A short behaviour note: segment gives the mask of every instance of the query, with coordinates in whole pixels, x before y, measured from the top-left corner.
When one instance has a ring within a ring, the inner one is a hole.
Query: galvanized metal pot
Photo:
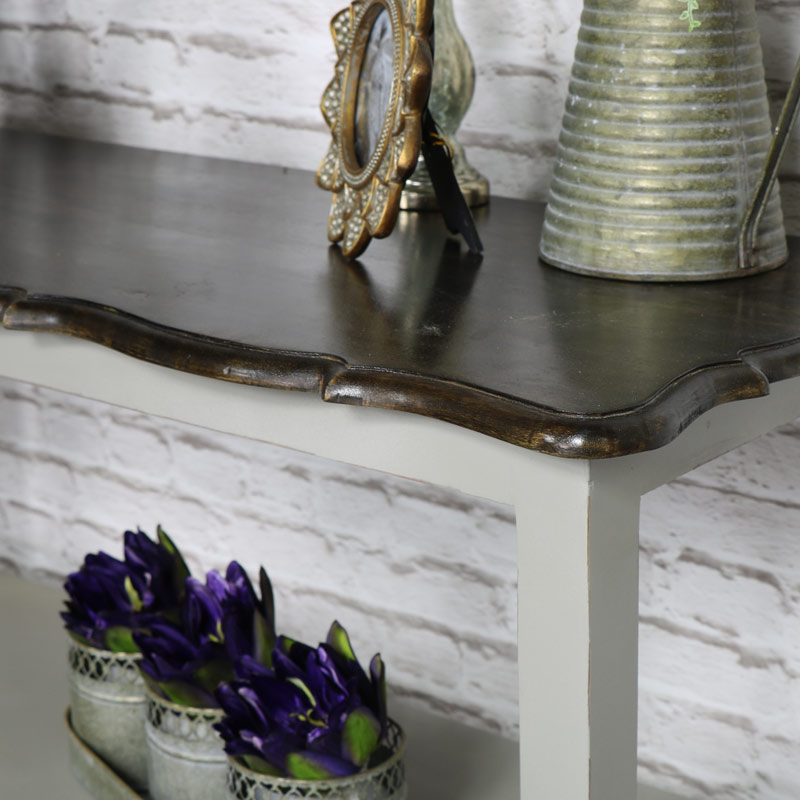
[[[91,749],[105,760],[128,784],[137,789],[145,789],[147,780],[145,732],[146,704],[145,688],[137,666],[140,655],[119,653],[89,647],[71,639],[69,647],[70,689],[70,717],[73,730]]]
[[[775,268],[788,258],[779,195],[774,181],[787,136],[797,112],[800,83],[797,72],[773,143],[754,0],[699,0],[698,10],[690,0],[585,0],[578,42],[541,243],[540,256],[549,263],[576,272],[638,280],[698,280],[734,277]]]
[[[233,758],[229,759],[227,784],[229,800],[407,800],[407,790],[403,757],[405,746],[405,739],[401,729],[396,723],[390,720],[388,735],[392,755],[377,767],[352,776],[331,780],[303,780],[273,777],[253,772]]]
[[[220,800],[225,797],[227,758],[223,750],[223,742],[212,726],[222,718],[224,712],[219,709],[197,708],[178,705],[158,697],[148,690],[147,697],[147,722],[146,727],[148,787],[151,800]]]

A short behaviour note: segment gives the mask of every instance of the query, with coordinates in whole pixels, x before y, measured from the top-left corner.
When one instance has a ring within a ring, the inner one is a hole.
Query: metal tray
[[[71,724],[70,712],[68,708],[64,716],[69,737],[69,750],[72,773],[80,785],[97,800],[150,800],[150,796],[147,792],[141,793],[135,791],[103,760],[82,740],[76,734]]]

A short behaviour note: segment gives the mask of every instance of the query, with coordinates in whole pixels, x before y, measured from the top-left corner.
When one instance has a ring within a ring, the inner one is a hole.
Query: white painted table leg
[[[531,459],[530,468],[518,473],[516,491],[519,579],[518,610],[521,800],[636,800],[636,783],[638,548],[639,494],[622,486],[593,478],[591,465],[585,462]]]

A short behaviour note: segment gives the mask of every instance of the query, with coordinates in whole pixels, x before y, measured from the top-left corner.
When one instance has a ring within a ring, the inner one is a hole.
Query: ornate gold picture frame
[[[389,236],[396,223],[404,183],[415,169],[422,141],[422,117],[427,105],[432,72],[431,33],[433,0],[355,0],[333,18],[331,25],[337,56],[334,76],[323,95],[321,110],[333,136],[330,148],[317,174],[317,185],[334,193],[327,231],[329,241],[340,242],[345,257],[355,258],[365,250],[371,239]]]

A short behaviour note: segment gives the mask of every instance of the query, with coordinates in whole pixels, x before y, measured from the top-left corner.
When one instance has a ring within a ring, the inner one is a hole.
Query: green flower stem
[[[691,32],[702,23],[694,18],[694,11],[700,10],[697,0],[685,0],[687,7],[685,11],[680,15],[680,19],[688,21],[688,30]]]

